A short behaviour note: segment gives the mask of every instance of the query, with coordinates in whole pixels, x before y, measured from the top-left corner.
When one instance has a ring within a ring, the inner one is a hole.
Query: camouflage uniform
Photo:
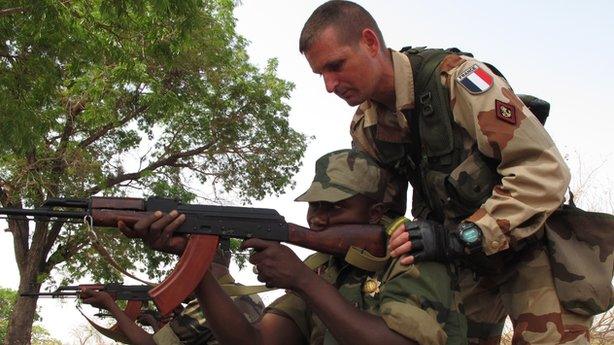
[[[207,323],[197,300],[196,299],[189,302],[181,314],[172,320],[152,336],[157,345],[214,345],[219,343],[214,337],[212,331],[208,328]],[[232,297],[235,304],[243,313],[250,322],[256,322],[260,317],[264,308],[264,304],[258,295],[250,295],[248,296],[242,296]],[[225,275],[217,281],[221,284],[230,284],[240,286],[230,275]]]
[[[470,57],[448,53],[439,64],[432,80],[441,82],[443,95],[415,95],[415,75],[408,55],[391,50],[394,72],[396,110],[391,111],[376,103],[367,101],[360,105],[351,123],[351,133],[355,145],[381,163],[405,176],[413,186],[412,213],[415,217],[439,221],[451,232],[462,220],[478,224],[483,233],[482,246],[488,262],[495,263],[493,271],[480,277],[466,267],[460,272],[463,303],[469,322],[470,343],[498,344],[505,316],[509,314],[514,324],[514,343],[587,343],[591,318],[572,313],[562,308],[554,288],[550,264],[541,241],[545,219],[563,202],[570,175],[562,157],[541,124],[515,94],[504,78],[496,75],[484,64]],[[447,98],[448,114],[429,114],[430,118],[411,115],[419,112],[426,113],[424,102],[430,102],[431,96]],[[447,118],[447,128],[428,124],[438,116]],[[468,78],[479,74],[483,83],[475,87],[466,83]],[[432,138],[451,144],[447,148]],[[438,157],[435,150],[446,153]]]
[[[381,317],[392,330],[421,344],[466,344],[465,330],[466,326],[464,318],[458,311],[451,288],[453,281],[447,266],[439,263],[424,263],[407,266],[400,265],[397,260],[388,260],[382,268],[372,272],[352,266],[341,258],[319,254],[306,260],[308,266],[316,269],[319,275],[328,282],[338,287],[340,294],[357,308]],[[386,200],[399,185],[389,182],[389,176],[369,158],[355,151],[343,150],[328,154],[318,160],[314,181],[308,191],[296,200],[301,201],[323,201],[336,202],[360,193],[375,200]],[[329,345],[337,343],[325,326],[305,304],[299,296],[290,292],[271,304],[265,311],[278,314],[293,320],[309,344],[322,344]],[[384,218],[382,225],[386,226],[391,222],[390,218]],[[320,260],[320,264],[312,265],[313,260]],[[407,187],[401,183],[401,188]]]

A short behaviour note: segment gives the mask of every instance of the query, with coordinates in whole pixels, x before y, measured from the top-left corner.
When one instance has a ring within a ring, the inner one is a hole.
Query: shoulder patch
[[[461,73],[456,79],[458,83],[464,87],[468,91],[473,94],[479,94],[484,92],[490,89],[493,84],[493,77],[483,69],[476,64],[474,64],[469,68]]]
[[[511,124],[516,124],[516,120],[515,107],[511,104],[496,100],[495,103],[495,110],[497,118]]]

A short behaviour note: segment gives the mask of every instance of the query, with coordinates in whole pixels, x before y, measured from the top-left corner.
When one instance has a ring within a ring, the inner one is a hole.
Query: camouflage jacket
[[[218,344],[207,324],[206,320],[197,300],[196,299],[189,302],[181,314],[166,325],[152,336],[156,344],[161,345],[213,345]],[[250,295],[248,296],[242,296],[232,297],[235,304],[243,313],[250,322],[256,322],[260,317],[264,308],[264,304],[258,295]],[[225,275],[217,281],[221,284],[233,284],[238,285],[230,275]]]
[[[351,124],[351,133],[354,145],[383,164],[405,175],[414,188],[412,212],[415,217],[427,217],[430,211],[426,205],[438,203],[445,217],[441,220],[448,229],[462,221],[472,221],[483,231],[483,250],[488,255],[507,249],[521,239],[531,236],[541,230],[547,217],[562,204],[570,178],[569,171],[554,143],[541,124],[513,92],[506,80],[496,75],[484,64],[470,57],[448,54],[438,66],[435,74],[442,86],[449,104],[448,125],[453,138],[441,138],[451,141],[460,158],[455,162],[440,160],[434,170],[427,166],[436,160],[425,153],[421,133],[430,126],[412,117],[422,100],[415,97],[414,71],[407,55],[391,50],[394,69],[394,79],[396,99],[396,109],[392,111],[375,102],[367,101],[358,107]],[[491,172],[493,176],[486,179],[495,183],[485,186],[478,182]]]
[[[383,270],[372,273],[356,268],[346,263],[342,259],[329,256],[327,262],[318,269],[319,275],[328,282],[338,287],[340,294],[357,308],[381,317],[392,330],[421,344],[466,344],[466,324],[464,318],[460,316],[451,288],[452,282],[447,267],[438,263],[425,263],[407,266],[399,264],[397,260],[391,260]],[[320,319],[310,310],[299,296],[290,292],[273,302],[265,311],[277,314],[292,319],[303,335],[306,342],[313,345],[332,345],[337,343]]]

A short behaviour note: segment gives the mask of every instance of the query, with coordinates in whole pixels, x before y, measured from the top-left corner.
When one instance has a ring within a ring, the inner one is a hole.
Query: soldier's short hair
[[[330,26],[334,26],[337,30],[340,42],[349,45],[353,45],[358,42],[364,29],[368,28],[374,31],[379,39],[382,51],[386,49],[382,34],[376,22],[369,12],[359,5],[350,1],[337,0],[333,0],[325,3],[318,7],[307,20],[302,30],[299,41],[299,49],[301,53],[306,53],[322,31]]]
[[[296,201],[315,202],[319,201],[336,202],[361,194],[375,202],[383,204],[396,215],[404,215],[406,208],[406,200],[407,180],[379,166],[373,159],[362,152],[351,149],[345,149],[328,153],[317,160],[314,179],[308,190],[297,198]]]

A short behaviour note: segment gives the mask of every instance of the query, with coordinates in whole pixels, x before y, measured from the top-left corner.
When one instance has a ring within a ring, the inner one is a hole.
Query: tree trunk
[[[43,260],[46,254],[42,247],[44,243],[42,236],[43,232],[37,228],[39,231],[32,236],[32,246],[28,250],[28,223],[20,224],[10,221],[9,226],[14,237],[14,243],[15,255],[20,274],[20,280],[18,293],[36,293],[40,291],[41,284],[38,280]],[[31,340],[32,327],[35,316],[38,297],[23,297],[19,296],[11,314],[4,345],[31,345]]]
[[[17,300],[10,319],[4,345],[31,345],[31,338],[32,326],[34,321],[38,297],[23,297],[19,296]],[[18,291],[38,292],[41,285],[36,283],[35,277],[31,282],[24,286],[32,287],[36,287],[35,291],[26,288],[24,289],[23,278]]]

